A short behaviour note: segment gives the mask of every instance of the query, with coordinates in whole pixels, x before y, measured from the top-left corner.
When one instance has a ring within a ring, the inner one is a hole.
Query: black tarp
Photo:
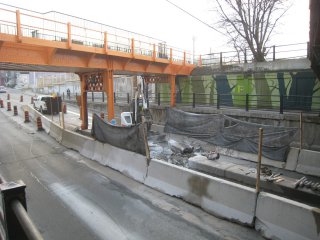
[[[143,124],[141,124],[129,127],[125,127],[115,126],[108,123],[102,119],[96,114],[94,114],[93,119],[93,124],[91,134],[95,139],[101,142],[106,143],[124,149],[145,155],[146,153],[143,135]]]
[[[287,153],[294,136],[298,130],[297,128],[277,127],[266,125],[247,122],[243,121],[220,114],[197,114],[185,112],[176,109],[168,108],[167,111],[167,117],[164,131],[188,136],[208,142],[214,145],[250,153],[258,153],[259,128],[263,128],[263,140],[262,155],[270,159],[281,161],[285,161]]]

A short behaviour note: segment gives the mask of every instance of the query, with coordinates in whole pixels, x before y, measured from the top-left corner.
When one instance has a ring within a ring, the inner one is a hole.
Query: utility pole
[[[195,62],[195,43],[196,37],[193,35],[192,39],[193,43],[193,65]]]

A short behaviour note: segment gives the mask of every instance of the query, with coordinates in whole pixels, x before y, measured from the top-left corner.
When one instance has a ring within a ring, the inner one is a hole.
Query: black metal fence
[[[88,102],[105,103],[107,102],[107,95],[103,92],[88,92],[87,95],[87,100]],[[117,103],[130,103],[132,96],[130,93],[126,93],[114,92],[114,102]],[[65,100],[76,101],[78,96],[80,96],[80,93],[70,94],[61,93],[63,94],[61,96],[63,101]]]
[[[218,109],[225,109],[229,108],[238,109],[242,109],[247,111],[252,110],[276,111],[282,113],[285,111],[294,111],[313,112],[317,113],[320,112],[320,96],[310,96],[292,95],[288,96],[284,95],[266,95],[244,94],[216,94],[194,93],[180,93],[175,94],[176,106],[189,106],[194,108],[199,107],[210,107]],[[163,92],[157,93],[149,93],[146,100],[148,105],[153,106],[155,105],[160,106],[170,106],[171,98],[171,93]],[[131,93],[126,93],[114,92],[114,103],[130,104],[132,97]],[[87,96],[88,102],[94,102],[96,103],[107,102],[107,98],[105,93],[100,92],[90,93]],[[66,95],[62,95],[63,100],[72,100],[76,101],[76,97],[80,95],[77,92],[76,94]]]
[[[218,109],[230,108],[239,109],[243,109],[247,111],[252,110],[262,110],[277,111],[282,114],[285,111],[294,111],[296,110],[306,112],[320,112],[320,97],[316,96],[308,96],[292,95],[288,96],[282,95],[264,95],[242,94],[214,94],[192,93],[175,94],[176,106],[192,106],[193,108],[200,107],[212,107]],[[158,93],[154,94],[149,94],[149,104],[168,106],[170,105],[170,93]]]
[[[293,43],[295,44],[277,45],[265,47],[265,57],[264,55],[266,61],[273,61],[283,59],[292,59],[307,58],[309,54],[309,43]],[[202,66],[227,65],[253,62],[254,58],[252,54],[249,49],[245,49],[242,51],[236,51],[218,52],[214,52],[209,54],[203,55],[201,57]]]

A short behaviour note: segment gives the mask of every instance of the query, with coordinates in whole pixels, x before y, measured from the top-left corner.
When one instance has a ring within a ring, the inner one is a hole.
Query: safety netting
[[[146,153],[143,134],[144,129],[143,128],[143,124],[139,124],[134,126],[127,127],[115,126],[110,124],[102,119],[96,114],[94,114],[93,119],[93,123],[92,127],[91,134],[95,139],[101,142],[106,143],[124,149],[145,155]]]
[[[285,161],[290,145],[299,128],[294,128],[273,126],[254,123],[243,121],[221,114],[198,114],[186,112],[177,109],[167,108],[167,117],[164,131],[170,133],[185,135],[222,147],[250,153],[258,153],[259,132],[259,128],[263,128],[263,134],[262,155],[270,159],[280,161]]]

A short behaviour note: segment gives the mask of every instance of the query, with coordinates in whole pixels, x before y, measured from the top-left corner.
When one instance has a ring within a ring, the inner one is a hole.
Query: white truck
[[[61,110],[61,97],[56,97],[48,95],[38,95],[34,100],[34,108],[42,113],[46,113],[50,114],[55,113],[59,113]]]

